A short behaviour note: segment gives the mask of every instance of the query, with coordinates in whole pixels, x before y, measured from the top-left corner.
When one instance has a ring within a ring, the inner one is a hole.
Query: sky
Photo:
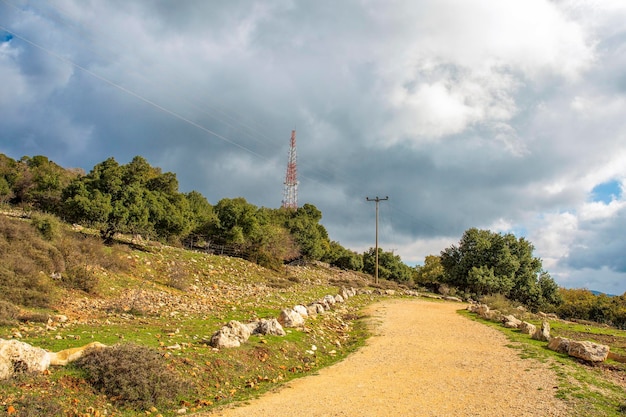
[[[311,203],[321,210],[330,239],[360,253],[375,245],[375,203],[365,198],[390,197],[379,203],[379,247],[400,256],[409,266],[423,263],[425,257],[458,243],[464,231],[473,227],[524,237],[535,245],[535,254],[558,284],[567,288],[584,288],[620,295],[626,292],[626,4],[621,0],[348,0],[336,1],[240,0],[0,0],[0,152],[12,157],[44,155],[65,168],[82,168],[87,172],[110,156],[124,165],[140,154],[152,165],[177,175],[181,192],[200,191],[213,205],[223,198],[242,197],[261,208],[281,206],[292,130],[297,131],[298,204]]]

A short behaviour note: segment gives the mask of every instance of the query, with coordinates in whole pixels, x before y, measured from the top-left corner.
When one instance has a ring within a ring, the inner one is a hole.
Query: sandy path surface
[[[439,303],[417,300],[390,300],[370,307],[374,335],[365,346],[342,362],[321,370],[318,375],[312,375],[289,382],[283,389],[267,394],[244,405],[216,411],[205,416],[233,417],[238,416],[424,416],[499,416],[567,416],[565,405],[554,397],[556,378],[546,365],[530,359],[521,359],[517,350],[506,347],[508,340],[498,331],[460,316],[455,311],[465,306],[455,303]]]

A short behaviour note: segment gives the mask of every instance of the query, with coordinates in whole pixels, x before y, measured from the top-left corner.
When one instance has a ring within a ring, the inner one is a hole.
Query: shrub
[[[9,325],[17,320],[20,312],[20,309],[16,306],[8,301],[0,300],[0,325]]]
[[[60,227],[60,221],[55,217],[51,215],[45,214],[33,214],[31,217],[31,223],[44,239],[51,241],[58,235]]]
[[[153,406],[166,406],[173,403],[176,398],[184,392],[185,383],[180,376],[168,368],[167,364],[161,354],[150,348],[133,344],[120,344],[109,348],[88,350],[82,358],[75,362],[76,366],[86,372],[86,379],[95,388],[126,407],[145,410]]]
[[[85,265],[78,265],[69,268],[61,277],[61,281],[64,286],[68,288],[80,290],[90,294],[95,294],[99,281],[98,276],[89,268]]]
[[[14,409],[13,416],[18,417],[29,417],[52,416],[60,416],[64,415],[64,408],[54,400],[52,398],[46,397],[42,398],[42,396],[37,394],[29,394],[15,401],[13,405]]]

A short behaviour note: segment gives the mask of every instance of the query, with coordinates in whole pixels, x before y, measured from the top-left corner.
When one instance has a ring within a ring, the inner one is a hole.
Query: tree
[[[259,223],[256,217],[257,207],[249,203],[244,198],[240,197],[233,199],[226,198],[219,201],[214,208],[218,221],[215,225],[214,236],[223,243],[229,243],[244,244],[256,238],[260,230]]]
[[[424,261],[424,265],[419,265],[414,268],[413,277],[415,284],[428,285],[439,282],[441,281],[444,273],[444,269],[441,263],[441,257],[434,255],[427,255]]]
[[[402,283],[410,283],[412,278],[412,269],[402,262],[400,256],[392,254],[394,252],[384,252],[382,248],[378,248],[378,259],[379,263],[378,268],[378,274],[380,278],[394,281]],[[372,275],[376,274],[375,273],[376,248],[371,248],[363,254],[363,271]]]
[[[288,210],[288,217],[285,225],[299,247],[302,255],[308,259],[317,260],[321,260],[330,247],[330,243],[326,229],[319,223],[322,217],[322,213],[313,204],[305,204],[296,210]]]
[[[363,268],[363,257],[359,254],[343,247],[339,242],[331,241],[329,244],[329,248],[322,260],[329,263],[329,264],[345,270],[361,271]]]
[[[499,293],[525,304],[534,310],[546,304],[559,304],[559,299],[554,281],[542,268],[541,260],[533,256],[534,246],[523,237],[518,239],[512,234],[500,234],[485,230],[470,228],[463,234],[458,247],[454,245],[441,251],[441,264],[444,270],[443,281],[455,286],[460,289],[479,296],[488,294]]]
[[[167,240],[178,239],[189,234],[194,225],[190,218],[191,210],[186,197],[178,192],[178,183],[174,173],[161,173],[161,169],[151,167],[144,158],[136,156],[128,165],[119,165],[114,158],[110,158],[96,165],[89,174],[79,177],[64,190],[62,216],[71,221],[100,227],[103,238],[107,241],[111,241],[115,233],[132,233]]]

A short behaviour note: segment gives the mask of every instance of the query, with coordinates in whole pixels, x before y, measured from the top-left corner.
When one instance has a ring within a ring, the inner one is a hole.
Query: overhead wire
[[[228,137],[208,128],[199,122],[193,120],[153,100],[130,88],[125,87],[118,83],[102,75],[97,73],[78,63],[55,52],[48,48],[5,26],[0,24],[0,28],[10,34],[24,42],[52,56],[121,91],[147,104],[160,111],[165,113],[206,133],[232,145],[264,161],[270,161],[270,158]],[[215,106],[199,105],[185,98],[188,103],[207,116],[227,126],[237,130],[256,140],[254,133],[270,142],[271,138],[256,128],[240,121]],[[66,19],[59,19],[49,14],[51,18],[64,25],[70,25],[83,34],[79,40],[91,39],[92,44],[96,43],[90,31],[86,30],[67,17],[67,13],[54,6],[49,5],[61,14],[65,14]],[[396,210],[413,223],[425,226],[434,231],[444,233],[431,224],[420,220],[400,208],[390,201],[388,205],[390,209]],[[318,178],[300,172],[299,176],[317,183],[334,191],[323,179],[327,173],[312,166],[311,170],[318,175]],[[353,179],[341,173],[334,176],[341,178],[347,186],[355,188],[360,184]],[[105,58],[100,52],[91,48],[87,48],[98,57]],[[4,3],[20,11],[21,9],[6,0],[0,0]],[[210,107],[213,111],[221,113],[222,117],[218,116],[207,111],[205,107]],[[312,165],[299,160],[299,165],[308,167]],[[138,75],[150,82],[142,73]],[[391,230],[394,224],[390,219]],[[230,121],[223,120],[227,117]]]

